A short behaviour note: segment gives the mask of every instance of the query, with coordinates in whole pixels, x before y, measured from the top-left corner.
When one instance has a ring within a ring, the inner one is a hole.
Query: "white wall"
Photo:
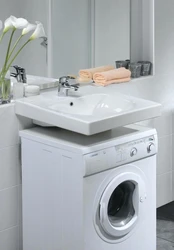
[[[25,49],[20,53],[19,58],[17,62],[23,67],[26,69],[27,74],[36,75],[40,75],[47,76],[47,49],[40,45],[41,40],[36,40],[29,43]],[[47,36],[48,35],[47,24],[48,4],[48,0],[32,0],[28,1],[20,0],[15,0],[18,1],[18,8],[20,12],[20,16],[26,18],[29,22],[34,23],[35,21],[39,21],[43,23],[45,29],[46,35]]]
[[[0,3],[0,21],[1,19],[3,23],[7,17],[8,18],[10,15],[19,16],[18,0],[12,0],[14,1],[8,0],[1,0]],[[7,34],[6,34],[0,46],[0,70],[2,66],[3,65],[7,49],[7,42],[9,41],[8,37],[9,39],[10,32]]]
[[[132,62],[136,62],[139,60],[143,60],[142,55],[142,36],[143,38],[142,29],[142,24],[143,26],[142,19],[142,1],[140,0],[131,0],[131,60]]]
[[[130,59],[130,0],[116,0],[118,1],[112,0],[107,1],[105,0],[95,0],[95,16],[94,25],[95,29],[94,40],[95,47],[94,60],[95,61],[94,65],[97,67],[102,65],[113,64],[115,67],[115,61],[119,60],[123,60]]]
[[[111,64],[115,65],[115,60],[124,60],[130,58],[130,0],[123,1],[121,0],[110,0],[109,3],[104,0],[103,1],[99,0],[74,0],[73,2],[69,2],[69,0],[52,0],[52,24],[53,22],[52,31],[52,76],[57,77],[68,74],[72,74],[76,75],[80,69],[91,67],[91,63],[96,66]],[[93,55],[90,51],[94,51]]]
[[[32,0],[28,1],[18,0],[1,0],[0,5],[0,20],[4,21],[8,16],[13,15],[18,17],[22,17],[26,18],[29,22],[34,23],[35,21],[39,21],[43,23],[47,36],[47,20],[48,0]],[[41,40],[36,40],[27,45],[23,50],[15,61],[15,63],[25,68],[28,74],[39,75],[47,76],[47,50],[40,45]],[[7,48],[6,44],[9,40],[8,39],[10,31],[4,38],[0,47],[0,69],[4,61],[5,55]],[[13,42],[15,42],[15,38],[16,38],[20,35],[20,31],[16,31]],[[24,37],[21,42],[21,46],[23,43],[27,37]]]
[[[134,62],[144,60],[152,62],[153,65],[151,73],[152,75],[155,73],[154,60],[154,0],[131,0],[131,61]]]
[[[52,56],[53,60],[52,71],[52,76],[57,77],[64,75],[72,74],[76,74],[80,69],[89,67],[90,61],[90,52],[89,48],[90,41],[89,11],[89,0],[75,0],[71,1],[67,0],[53,0],[52,17],[52,44],[53,52]]]

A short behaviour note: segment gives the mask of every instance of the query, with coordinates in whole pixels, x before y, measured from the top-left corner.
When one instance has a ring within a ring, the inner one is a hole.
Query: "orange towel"
[[[113,83],[117,83],[126,82],[130,81],[131,74],[130,70],[128,70],[124,68],[118,68],[120,69],[116,69],[104,72],[99,73],[95,73],[93,77],[94,80],[96,84],[103,85],[101,86],[106,86]]]
[[[89,80],[93,79],[93,75],[98,72],[103,72],[114,69],[114,67],[109,65],[108,66],[104,66],[95,68],[85,69],[80,70],[79,73],[80,78],[85,79],[89,79]]]

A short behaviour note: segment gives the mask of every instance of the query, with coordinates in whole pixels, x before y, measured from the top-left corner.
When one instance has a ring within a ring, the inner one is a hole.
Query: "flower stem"
[[[24,44],[18,51],[12,59],[8,65],[5,71],[6,74],[9,69],[11,65],[16,58],[22,50],[30,41],[31,40],[27,40]]]
[[[17,40],[14,45],[10,53],[9,52],[8,60],[9,60],[13,53],[19,42],[23,36],[22,34]]]
[[[5,34],[4,31],[0,37],[0,42],[1,42]]]
[[[14,28],[11,34],[11,36],[9,42],[7,51],[6,56],[5,62],[3,68],[4,71],[6,71],[6,68],[8,60],[9,53],[12,41],[13,36],[16,29],[17,28]]]

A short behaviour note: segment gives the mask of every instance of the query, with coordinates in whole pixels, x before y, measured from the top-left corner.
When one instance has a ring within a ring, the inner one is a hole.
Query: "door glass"
[[[111,223],[114,227],[120,227],[124,226],[129,223],[134,216],[135,214],[135,210],[133,204],[133,195],[135,188],[135,184],[130,181],[126,181],[122,183],[113,191],[108,204],[108,216]]]

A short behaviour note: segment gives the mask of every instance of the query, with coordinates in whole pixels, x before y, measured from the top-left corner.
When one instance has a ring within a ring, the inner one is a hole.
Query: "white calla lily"
[[[7,72],[19,54],[26,46],[29,42],[38,38],[45,37],[45,32],[42,23],[38,22],[36,22],[36,25],[28,23],[28,21],[26,19],[22,18],[17,18],[14,16],[10,16],[9,18],[5,20],[4,25],[3,31],[0,37],[0,42],[8,31],[11,29],[12,29],[11,36],[10,36],[5,59],[4,64],[1,71],[0,72],[0,76],[5,76]],[[33,30],[35,30],[34,31],[30,38],[15,52],[15,50],[17,46],[22,39],[24,35],[28,33]],[[11,48],[11,46],[13,41],[13,37],[16,30],[17,29],[22,29],[22,31],[20,35],[14,44],[13,48]],[[1,21],[0,20],[0,30],[2,25]]]
[[[12,22],[13,26],[17,29],[23,29],[27,27],[28,23],[28,21],[26,19],[22,18],[16,18],[16,20],[12,20]]]
[[[44,28],[42,23],[38,22],[36,22],[37,26],[36,24],[36,29],[35,30],[29,39],[30,41],[33,40],[34,40],[41,37],[45,37],[45,33]]]
[[[5,20],[3,33],[9,32],[7,31],[12,28],[17,29],[24,29],[26,26],[27,28],[28,22],[26,19],[22,18],[16,18],[15,16],[11,16]]]
[[[14,23],[15,23],[17,19],[16,17],[12,16],[11,16],[5,20],[4,24],[4,28],[3,33],[9,32],[8,31],[9,29],[14,28],[13,22]]]
[[[22,34],[22,36],[25,35],[31,31],[36,29],[36,25],[28,23],[27,27],[23,29]]]

